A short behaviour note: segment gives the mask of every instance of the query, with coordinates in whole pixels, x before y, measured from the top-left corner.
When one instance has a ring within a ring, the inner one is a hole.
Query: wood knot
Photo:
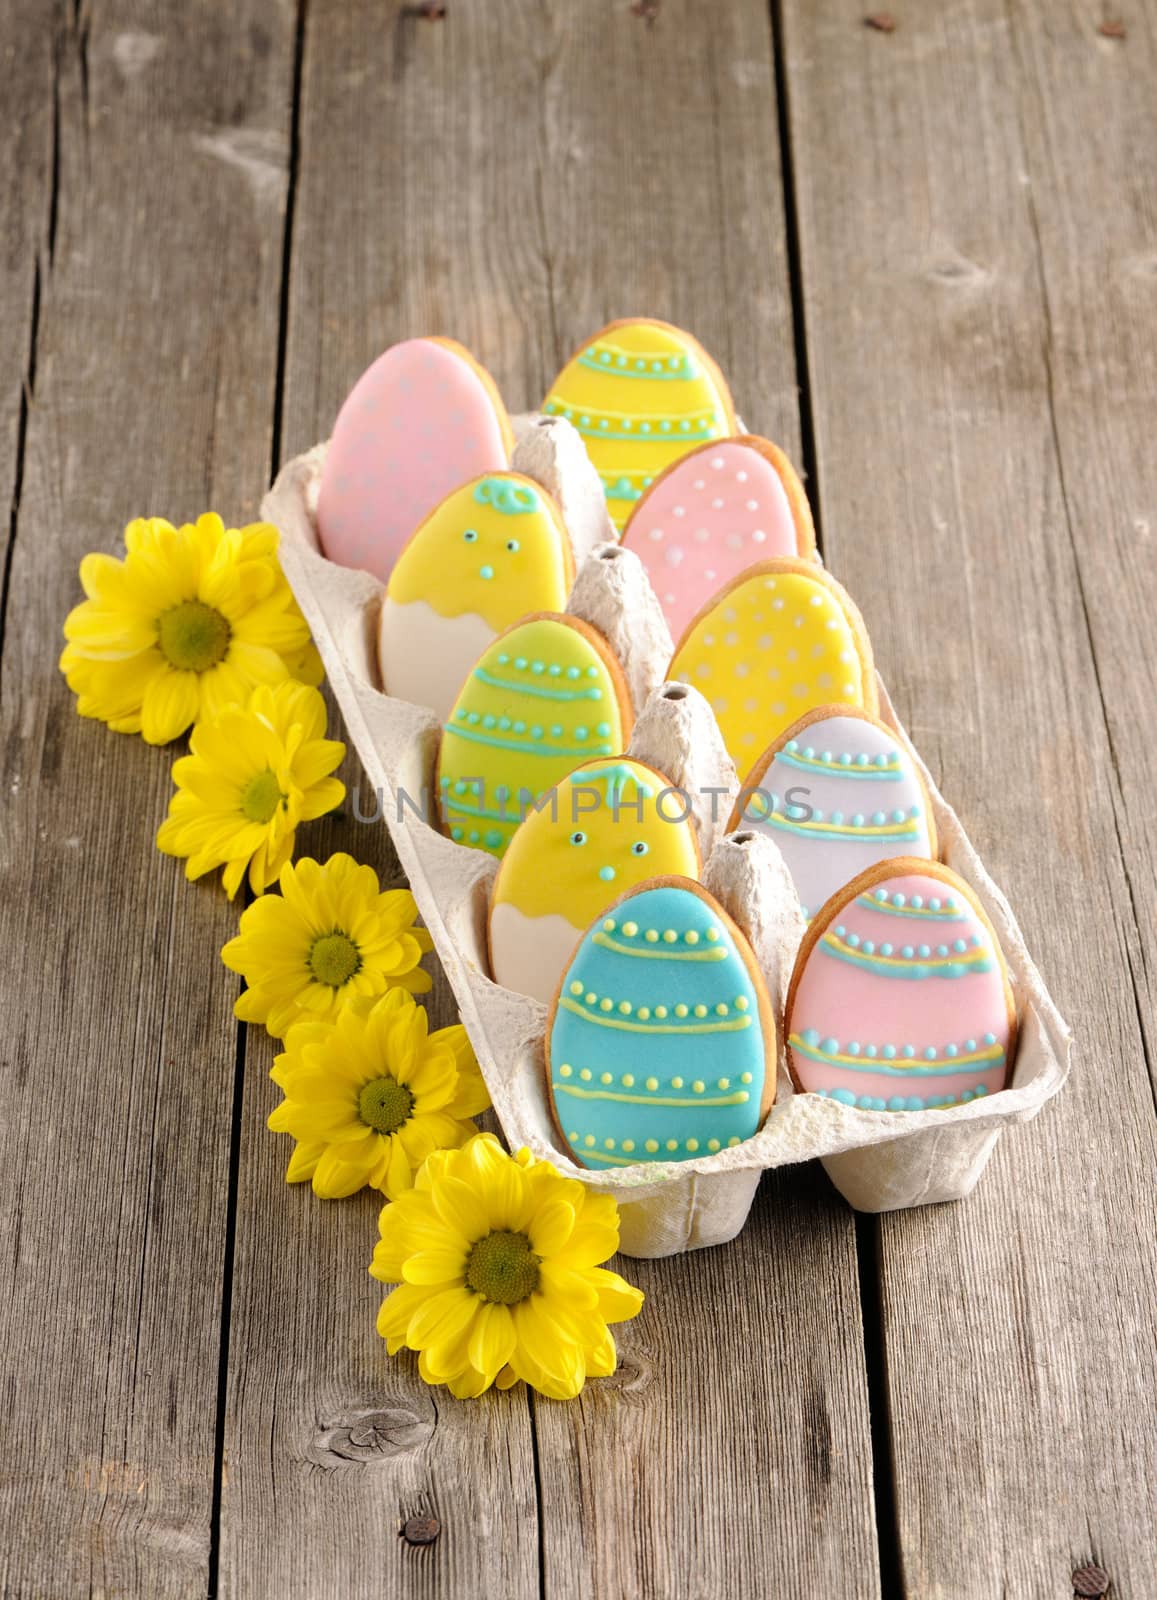
[[[865,26],[875,31],[887,34],[894,32],[897,26],[896,18],[890,13],[886,12],[879,12],[865,16],[864,21]]]
[[[341,1461],[363,1464],[382,1461],[420,1449],[427,1442],[433,1431],[433,1423],[405,1410],[368,1411],[331,1426],[320,1433],[315,1442],[316,1449],[325,1456]]]
[[[1108,1593],[1111,1581],[1107,1573],[1096,1564],[1087,1564],[1072,1572],[1072,1582],[1074,1594],[1084,1600],[1099,1600]]]
[[[430,1515],[408,1517],[402,1524],[400,1529],[401,1537],[412,1546],[426,1546],[435,1542],[441,1531],[441,1523],[437,1517]]]
[[[960,253],[950,251],[931,260],[926,269],[928,278],[939,283],[954,286],[975,286],[986,282],[990,275],[984,267]]]
[[[601,1386],[615,1390],[625,1396],[641,1395],[652,1386],[652,1364],[643,1350],[620,1350],[618,1364],[615,1371]]]

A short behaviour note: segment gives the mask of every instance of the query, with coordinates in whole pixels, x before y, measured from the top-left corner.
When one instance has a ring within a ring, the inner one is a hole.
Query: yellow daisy
[[[67,643],[59,662],[83,716],[100,719],[119,732],[139,733],[151,744],[168,743],[201,717],[213,717],[232,702],[245,702],[254,685],[276,683],[293,674],[316,683],[318,662],[307,627],[277,562],[278,531],[266,523],[228,530],[216,514],[205,514],[194,524],[175,528],[162,518],[136,519],[125,529],[125,559],[92,552],[81,561],[80,578],[87,598],[70,613],[63,628]]]
[[[155,840],[160,851],[187,859],[186,875],[190,880],[223,866],[223,885],[232,899],[248,868],[250,887],[260,895],[292,857],[297,824],[323,815],[341,803],[346,787],[330,774],[340,765],[346,749],[342,743],[325,739],[326,706],[317,689],[288,680],[273,687],[261,686],[252,692],[247,706],[234,705],[195,727],[190,738],[191,754],[176,760],[171,771],[177,790]]]
[[[492,1134],[478,1134],[459,1150],[436,1150],[418,1172],[415,1185],[383,1208],[371,1275],[398,1285],[382,1304],[377,1325],[392,1354],[404,1346],[419,1352],[419,1373],[428,1384],[445,1383],[458,1398],[478,1395],[495,1383],[502,1389],[521,1379],[551,1398],[573,1398],[589,1376],[608,1376],[616,1368],[617,1352],[607,1324],[635,1317],[643,1302],[643,1293],[600,1265],[618,1249],[618,1212],[613,1198],[560,1175],[549,1162],[534,1162],[527,1150],[508,1157]]]
[[[352,1000],[378,996],[395,986],[417,993],[430,989],[432,979],[419,967],[422,955],[433,947],[428,931],[414,925],[417,907],[409,890],[381,891],[376,873],[343,853],[334,855],[323,865],[310,858],[283,867],[279,876],[280,895],[264,895],[241,914],[239,933],[220,953],[227,966],[244,977],[248,986],[235,1005],[235,1015],[246,1022],[263,1023],[273,1037],[283,1038],[291,1025],[298,1020],[333,1021]]]
[[[394,989],[372,1004],[354,1003],[333,1023],[299,1022],[288,1031],[286,1052],[277,1057],[270,1074],[286,1096],[267,1121],[272,1131],[289,1133],[298,1141],[285,1176],[291,1184],[309,1179],[320,1198],[342,1198],[368,1185],[392,1198],[411,1188],[414,1170],[436,1149],[459,1146],[478,1131],[470,1117],[488,1108],[489,1098],[464,1028],[459,1024],[429,1032],[427,1014],[405,990]]]

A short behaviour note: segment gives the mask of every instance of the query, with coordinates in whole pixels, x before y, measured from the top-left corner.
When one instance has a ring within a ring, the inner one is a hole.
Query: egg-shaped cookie
[[[806,917],[813,916],[830,896],[869,867],[898,855],[936,859],[937,835],[928,792],[910,752],[894,731],[865,711],[839,705],[816,708],[791,726],[754,764],[727,825],[728,833],[741,827],[767,833],[786,862]]]
[[[753,434],[701,445],[668,468],[633,505],[621,539],[641,560],[665,614],[673,638],[679,638],[708,598],[755,563],[782,555],[810,558],[815,550],[814,526],[804,489],[790,461],[776,445]]]
[[[444,725],[439,758],[438,789],[443,831],[456,841],[502,856],[522,817],[546,801],[557,784],[582,761],[622,752],[633,720],[629,694],[622,672],[601,635],[586,623],[568,615],[542,614],[527,618],[498,637],[473,666]]]
[[[547,1068],[551,1102],[560,1135],[579,1163],[595,1169],[644,1162],[687,1160],[739,1144],[757,1131],[775,1095],[775,1030],[770,1003],[749,944],[711,896],[691,879],[654,879],[621,898],[585,935],[562,979],[548,1029]]]
[[[945,865],[904,857],[871,867],[832,898],[810,925],[797,957],[785,1007],[789,1065],[796,1087],[862,1109],[892,1112],[947,1108],[992,1094],[1006,1086],[1014,1051],[1017,1019],[1005,962],[993,928],[970,887]]]
[[[538,485],[519,473],[486,474],[456,489],[431,513],[406,546],[391,573],[379,622],[379,666],[386,693],[429,707],[444,720],[473,663],[500,632],[533,612],[562,610],[573,582],[575,562],[557,503]]]
[[[341,407],[326,453],[320,483],[317,518],[319,542],[326,557],[342,566],[366,569],[385,582],[408,539],[445,496],[467,479],[508,467],[514,437],[503,402],[491,377],[459,343],[443,338],[417,338],[392,346],[367,369]]]
[[[751,568],[722,591],[693,620],[677,645],[667,677],[696,687],[711,704],[726,745],[741,775],[749,770],[758,754],[804,713],[820,705],[839,703],[877,712],[878,697],[870,642],[858,611],[845,590],[817,563],[783,556]]]
[[[611,323],[580,348],[559,374],[542,405],[544,414],[566,418],[578,430],[603,484],[611,520],[620,531],[632,506],[663,470],[696,445],[733,434],[736,424],[731,396],[719,368],[692,336],[666,323],[647,319],[629,319]]]
[[[684,800],[663,775],[635,760],[613,756],[578,766],[557,787],[552,805],[530,812],[514,833],[492,888],[489,924],[490,971],[497,983],[549,1003],[557,990],[560,976],[583,932],[634,884],[665,874],[698,879],[701,864],[695,829]]]

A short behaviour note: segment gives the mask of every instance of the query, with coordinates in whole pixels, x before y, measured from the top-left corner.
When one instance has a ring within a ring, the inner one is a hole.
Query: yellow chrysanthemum
[[[310,1179],[320,1198],[342,1198],[368,1185],[393,1198],[411,1188],[414,1170],[436,1149],[458,1147],[478,1131],[470,1117],[486,1109],[489,1098],[464,1028],[459,1024],[429,1032],[427,1014],[406,991],[395,989],[373,1003],[354,1003],[333,1023],[299,1022],[288,1031],[285,1052],[276,1058],[271,1075],[286,1097],[268,1118],[268,1127],[298,1140],[285,1176],[290,1184]]]
[[[398,1285],[382,1304],[377,1325],[392,1354],[404,1346],[419,1352],[419,1371],[426,1383],[445,1383],[458,1398],[478,1395],[495,1383],[502,1389],[521,1379],[551,1398],[573,1398],[589,1376],[606,1376],[614,1371],[618,1354],[607,1324],[635,1317],[643,1302],[643,1293],[600,1265],[618,1249],[618,1214],[614,1199],[561,1176],[548,1162],[534,1162],[527,1150],[509,1157],[492,1135],[480,1134],[458,1150],[434,1152],[420,1169],[414,1187],[384,1207],[371,1275]]]
[[[418,963],[433,944],[427,931],[414,925],[417,907],[409,890],[381,891],[376,873],[345,854],[334,854],[323,866],[309,857],[283,867],[279,876],[280,896],[267,893],[242,913],[238,936],[225,945],[220,955],[227,966],[244,977],[248,986],[234,1006],[240,1020],[264,1024],[271,1035],[281,1039],[298,1020],[333,1021],[352,1000],[378,996],[395,986],[420,994],[431,987],[431,979]]]
[[[228,530],[216,514],[205,514],[194,524],[176,528],[160,517],[136,519],[125,530],[125,559],[93,552],[82,559],[79,576],[87,597],[65,620],[66,645],[59,664],[78,700],[79,714],[104,721],[116,732],[140,733],[149,744],[167,744],[200,718],[214,717],[230,703],[244,703],[253,687],[295,676],[316,684],[320,665],[308,629],[277,561],[278,530],[264,523]]]
[[[175,761],[171,773],[177,788],[156,838],[158,848],[169,855],[188,858],[185,871],[190,880],[223,866],[223,885],[231,899],[248,871],[251,890],[260,895],[292,857],[297,824],[319,817],[341,803],[346,787],[331,775],[346,753],[343,743],[326,739],[326,710],[323,696],[314,688],[288,680],[272,687],[262,686],[252,692],[247,706],[231,705],[210,721],[197,723],[190,738],[191,754]]]

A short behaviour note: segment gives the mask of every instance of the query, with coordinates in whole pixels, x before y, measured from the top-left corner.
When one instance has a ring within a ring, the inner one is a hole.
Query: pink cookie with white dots
[[[778,556],[812,557],[815,549],[814,527],[803,486],[785,454],[771,442],[752,434],[707,444],[681,458],[657,478],[634,507],[621,539],[642,561],[661,604],[673,637],[678,639],[707,599],[752,564]]]
[[[324,555],[342,566],[369,570],[385,583],[409,537],[447,495],[473,477],[508,468],[514,435],[496,384],[463,346],[445,338],[418,338],[392,346],[367,369],[341,407],[325,457],[318,502],[318,535]]]

